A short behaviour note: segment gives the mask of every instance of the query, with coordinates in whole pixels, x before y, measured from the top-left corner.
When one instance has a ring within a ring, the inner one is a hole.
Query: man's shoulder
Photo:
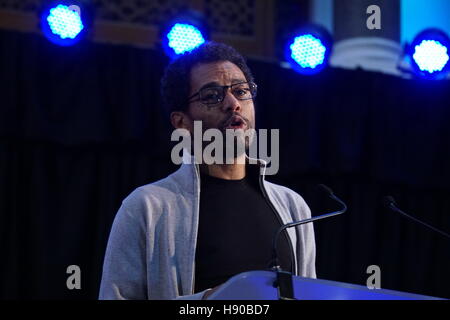
[[[300,201],[304,202],[304,200],[302,196],[295,191],[285,186],[271,182],[270,182],[266,180],[265,182],[267,187],[274,193],[280,197],[282,197],[289,200]]]
[[[300,194],[293,190],[285,186],[266,181],[266,186],[273,199],[281,210],[281,212],[289,212],[294,215],[295,219],[302,219],[310,217],[310,211],[309,207],[304,199]]]
[[[180,194],[181,188],[179,181],[178,173],[179,169],[164,178],[138,187],[131,192],[123,201],[124,204],[128,206],[145,205],[149,205],[150,203],[156,205],[162,202],[167,200],[169,198],[173,198]]]

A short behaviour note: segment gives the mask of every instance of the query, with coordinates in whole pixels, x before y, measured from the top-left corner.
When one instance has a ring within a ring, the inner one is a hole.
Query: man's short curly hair
[[[190,72],[195,65],[202,63],[208,63],[220,61],[230,61],[240,68],[244,75],[247,81],[254,81],[253,75],[247,65],[243,56],[233,48],[225,44],[213,42],[208,42],[191,51],[182,55],[168,65],[165,70],[164,75],[161,81],[161,91],[162,101],[166,110],[169,114],[174,111],[186,111],[188,108],[188,99],[190,91]]]

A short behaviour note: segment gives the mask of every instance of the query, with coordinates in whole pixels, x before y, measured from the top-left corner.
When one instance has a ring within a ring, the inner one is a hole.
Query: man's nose
[[[232,94],[231,90],[227,90],[224,97],[223,104],[224,111],[227,112],[231,111],[233,112],[237,112],[241,110],[241,105],[239,100]]]

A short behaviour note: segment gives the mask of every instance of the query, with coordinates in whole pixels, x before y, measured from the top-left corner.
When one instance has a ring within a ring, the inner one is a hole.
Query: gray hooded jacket
[[[105,255],[99,299],[201,299],[205,291],[194,294],[195,254],[199,216],[200,188],[199,167],[195,164],[184,163],[177,171],[162,180],[137,188],[123,201],[113,223]],[[259,161],[259,181],[263,194],[267,197],[284,224],[311,217],[309,208],[301,196],[288,188],[264,180],[265,165],[264,161]],[[287,229],[293,250],[296,274],[305,277],[315,278],[315,242],[313,224],[309,223],[295,228]]]

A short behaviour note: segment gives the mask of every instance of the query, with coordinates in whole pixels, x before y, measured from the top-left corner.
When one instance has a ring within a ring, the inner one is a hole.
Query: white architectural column
[[[392,40],[379,37],[356,37],[338,41],[340,42],[335,43],[332,56],[330,58],[330,65],[334,67],[353,69],[360,68],[364,70],[385,73],[399,76],[401,73],[397,70],[397,66],[400,60],[402,53],[402,48],[399,43]]]
[[[400,44],[400,5],[399,0],[338,0],[334,2],[334,38],[335,42],[332,55],[330,59],[330,66],[352,69],[359,68],[369,71],[381,72],[396,75],[400,75],[397,66],[402,52],[402,48]],[[380,29],[369,29],[367,25],[367,21],[373,13],[373,11],[366,12],[369,7],[375,5],[379,8],[380,18]]]
[[[399,75],[397,67],[402,51],[400,43],[400,0],[311,0],[311,21],[321,25],[328,29],[332,35],[334,40],[333,52],[330,58],[330,66],[351,69],[359,68],[370,71],[381,72],[395,75]],[[367,21],[371,15],[367,13],[367,7],[377,5],[380,9],[381,29],[371,29],[367,28]]]

